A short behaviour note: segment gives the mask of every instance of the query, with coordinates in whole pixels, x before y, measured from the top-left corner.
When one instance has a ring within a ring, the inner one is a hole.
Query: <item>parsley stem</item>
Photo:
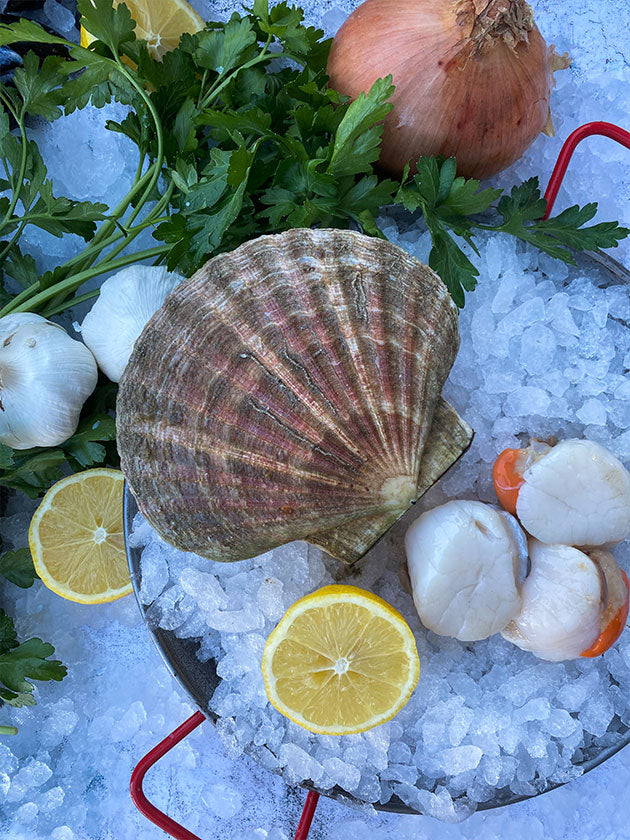
[[[101,252],[108,247],[122,240],[121,247],[107,254],[102,263],[98,263],[97,267],[106,262],[108,263],[145,229],[152,226],[168,220],[169,216],[159,216],[155,219],[152,212],[151,217],[144,220],[126,231],[126,233],[116,232],[103,242],[95,246],[91,246],[68,260],[59,269],[63,269],[69,267],[75,263],[83,260],[86,255],[93,251]],[[38,280],[13,298],[12,303],[21,304],[33,297],[41,290],[41,285]],[[55,306],[55,314],[59,313],[75,303],[75,300],[65,303],[61,299]],[[59,284],[49,287],[54,291]],[[79,275],[73,274],[68,280]],[[110,270],[103,267],[102,272]],[[94,295],[98,294],[98,290],[95,290]],[[158,209],[157,204],[153,211]]]
[[[11,218],[19,199],[23,184],[26,171],[28,148],[28,142],[23,122],[24,115],[22,113],[17,121],[21,137],[21,154],[20,167],[17,179],[14,186],[12,200],[5,214],[1,227],[3,227]]]
[[[20,224],[11,239],[7,243],[0,253],[0,263],[20,237],[27,223],[23,218]]]
[[[151,174],[150,169],[130,188],[129,191],[113,211],[109,215],[107,221],[104,222],[91,240],[90,247],[80,254],[77,259],[83,264],[82,267],[87,268],[92,265],[99,251],[104,247],[103,240],[108,238],[116,227],[116,222],[124,213],[135,196],[143,189]],[[96,255],[85,260],[84,259],[88,251],[91,252],[97,251]]]
[[[49,318],[62,312],[70,306],[74,306],[91,299],[99,295],[101,289],[94,289],[79,296],[73,297],[66,299],[63,303],[56,305],[53,303],[42,311],[42,315],[47,318]]]
[[[161,121],[159,116],[150,98],[142,85],[138,84],[117,55],[116,62],[120,71],[138,92],[145,104],[152,118],[155,127],[157,143],[156,159],[146,172],[153,172],[145,190],[131,216],[129,221],[132,222],[138,214],[154,188],[161,173],[163,160],[163,135]]]
[[[17,727],[12,726],[0,725],[0,735],[17,735],[18,731]]]
[[[239,67],[235,68],[233,72],[224,78],[222,82],[217,86],[220,76],[215,81],[202,101],[198,104],[199,110],[203,110],[214,100],[224,87],[228,85],[236,75],[242,71],[262,62],[269,58],[268,49],[272,40],[272,35],[269,35],[265,44],[259,55]],[[272,57],[276,57],[275,53]]]
[[[29,299],[20,301],[19,299],[23,294],[17,296],[0,311],[0,317],[12,312],[30,311],[63,292],[68,294],[76,289],[86,281],[103,273],[116,270],[143,259],[147,259],[167,253],[171,249],[171,245],[163,245],[126,255],[115,260],[107,260],[62,281],[47,289],[41,291]]]

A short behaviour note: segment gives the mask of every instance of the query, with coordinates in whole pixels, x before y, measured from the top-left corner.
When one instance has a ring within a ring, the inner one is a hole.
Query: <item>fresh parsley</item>
[[[629,232],[614,221],[587,226],[597,206],[573,207],[548,220],[541,219],[546,207],[535,178],[513,189],[509,195],[456,176],[456,161],[421,157],[412,176],[407,171],[401,182],[382,177],[376,169],[384,119],[391,109],[392,79],[380,79],[352,103],[328,87],[325,69],[330,44],[321,31],[304,25],[302,10],[283,1],[269,9],[267,0],[255,0],[251,8],[225,22],[209,22],[202,32],[182,35],[179,46],[158,62],[151,55],[145,42],[135,37],[135,24],[125,4],[113,8],[110,0],[78,0],[85,28],[97,39],[87,49],[50,34],[28,20],[0,28],[0,45],[27,40],[65,46],[68,56],[47,58],[42,64],[31,54],[16,75],[15,88],[0,88],[0,98],[5,110],[0,133],[6,139],[5,178],[13,197],[0,206],[0,235],[6,236],[0,255],[4,271],[25,287],[14,299],[2,296],[0,314],[29,309],[51,315],[76,302],[76,292],[87,279],[137,260],[159,258],[188,275],[217,252],[231,249],[254,236],[302,226],[352,227],[382,237],[376,219],[384,206],[397,204],[423,215],[433,242],[429,259],[460,307],[477,282],[475,231],[482,229],[504,232],[528,242],[560,260],[573,261],[571,251],[615,246]],[[27,139],[24,118],[29,112],[51,120],[91,103],[98,107],[113,99],[130,105],[133,111],[121,122],[108,121],[107,128],[128,135],[138,147],[138,173],[129,193],[117,208],[55,197],[36,146]],[[39,278],[33,261],[19,250],[19,237],[26,224],[37,224],[57,236],[72,231],[87,240],[84,251]],[[148,226],[160,245],[134,254],[134,238]],[[494,225],[479,217],[492,207],[501,221]],[[9,116],[17,123],[20,137],[9,132]]]
[[[32,638],[19,644],[13,622],[6,612],[0,608],[0,700],[10,705],[19,707],[36,704],[33,695],[34,688],[31,679],[61,681],[68,671],[60,661],[48,659],[54,654],[54,647],[38,638]]]

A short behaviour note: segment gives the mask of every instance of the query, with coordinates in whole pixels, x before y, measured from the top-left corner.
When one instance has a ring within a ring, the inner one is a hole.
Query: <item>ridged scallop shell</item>
[[[168,543],[215,560],[230,561],[252,557],[294,539],[306,539],[348,563],[359,558],[470,444],[471,431],[439,396],[458,349],[457,309],[436,273],[391,243],[348,231],[301,229],[258,238],[212,260],[174,290],[140,335],[120,384],[117,412],[117,434],[123,472],[143,514]]]

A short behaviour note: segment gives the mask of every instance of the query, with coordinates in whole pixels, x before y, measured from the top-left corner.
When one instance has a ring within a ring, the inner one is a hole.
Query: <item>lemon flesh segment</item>
[[[204,28],[204,21],[185,0],[114,0],[114,7],[123,2],[127,6],[136,25],[135,34],[140,39],[146,40],[151,54],[156,58],[161,58],[166,52],[176,48],[183,33],[194,33]],[[95,38],[81,26],[81,46],[87,47]]]
[[[132,590],[125,552],[122,517],[123,475],[118,470],[94,469],[73,475],[58,482],[47,492],[32,519],[29,530],[29,545],[37,573],[47,587],[64,598],[82,603],[104,603],[129,594]]]
[[[268,698],[278,711],[303,727],[321,734],[338,735],[362,732],[392,718],[406,704],[418,681],[420,666],[414,637],[403,617],[386,602],[369,592],[350,586],[329,586],[299,600],[288,611],[268,638],[263,655],[262,669]]]

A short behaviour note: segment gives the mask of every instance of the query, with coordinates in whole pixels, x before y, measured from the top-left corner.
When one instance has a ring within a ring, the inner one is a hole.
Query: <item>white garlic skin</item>
[[[510,514],[500,513],[480,501],[452,501],[424,513],[409,527],[405,537],[407,560],[415,605],[423,624],[435,633],[456,638],[462,641],[473,641],[483,639],[503,629],[521,609],[521,598],[518,585],[524,560],[523,555],[524,540],[517,539],[511,523],[505,523]],[[519,525],[510,517],[516,530]]]
[[[596,562],[579,549],[563,545],[547,545],[535,539],[529,539],[531,570],[522,587],[522,610],[502,632],[504,638],[524,650],[531,651],[539,658],[550,661],[562,661],[576,659],[593,644],[600,634],[603,609],[602,579]]]
[[[0,318],[0,442],[15,449],[26,449],[39,446],[53,446],[64,442],[76,431],[82,406],[96,386],[98,372],[94,356],[84,344],[71,338],[63,328],[34,313],[16,313]]]
[[[523,471],[524,483],[519,490],[516,507],[517,515],[524,529],[535,538],[545,543],[578,546],[598,546],[618,543],[630,535],[630,473],[618,459],[602,446],[590,440],[566,440],[547,450]]]
[[[119,382],[130,357],[136,340],[151,317],[162,305],[166,297],[183,278],[179,275],[167,271],[165,267],[155,266],[135,265],[123,269],[105,281],[101,287],[99,297],[83,321],[80,329],[84,342],[94,355],[100,368],[111,381]]]

